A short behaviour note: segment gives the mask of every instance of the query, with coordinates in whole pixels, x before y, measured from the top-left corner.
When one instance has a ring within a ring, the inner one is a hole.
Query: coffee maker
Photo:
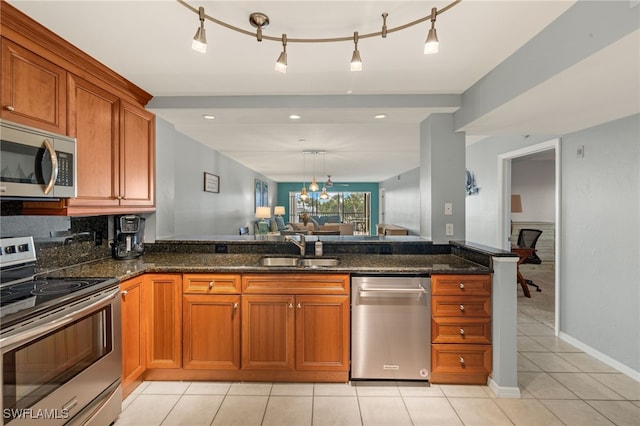
[[[114,225],[115,235],[113,247],[113,257],[116,259],[133,259],[138,257],[143,254],[144,248],[144,223],[145,219],[135,215],[127,215],[123,216],[114,216]]]

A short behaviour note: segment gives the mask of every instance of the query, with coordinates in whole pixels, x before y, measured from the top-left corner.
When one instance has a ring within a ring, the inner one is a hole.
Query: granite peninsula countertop
[[[323,267],[286,267],[260,266],[260,259],[266,254],[226,254],[204,253],[146,253],[136,260],[117,260],[109,258],[76,265],[52,271],[42,272],[41,275],[52,276],[83,277],[114,277],[124,280],[145,273],[263,273],[268,272],[285,273],[289,272],[304,273],[356,273],[379,274],[391,273],[398,274],[434,274],[438,273],[455,274],[476,274],[492,272],[490,268],[451,254],[394,254],[390,255],[370,254],[345,254],[324,257],[338,257],[340,261],[337,266]]]

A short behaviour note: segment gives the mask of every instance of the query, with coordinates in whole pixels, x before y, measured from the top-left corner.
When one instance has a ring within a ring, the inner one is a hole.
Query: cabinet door
[[[286,295],[242,295],[242,369],[274,370],[294,370],[294,359],[295,350],[294,345],[294,296]]]
[[[349,371],[349,296],[296,296],[296,370],[316,370]]]
[[[162,274],[145,275],[144,298],[144,305],[147,312],[147,368],[181,368],[181,351],[182,292],[181,275]]]
[[[5,39],[2,39],[1,92],[0,97],[2,105],[0,112],[1,118],[66,135],[66,71],[41,57]]]
[[[154,205],[155,157],[155,116],[150,112],[121,100],[120,118],[120,206],[143,206],[150,207]]]
[[[143,277],[139,277],[120,283],[121,297],[122,344],[122,378],[123,390],[126,394],[128,390],[128,385],[136,381],[143,373],[145,369],[145,343],[144,339],[145,333],[144,329],[145,325],[143,309]]]
[[[203,369],[236,370],[240,369],[240,296],[196,295],[183,295],[183,368],[188,369]]]
[[[118,145],[119,99],[114,95],[74,75],[70,75],[68,96],[69,102],[69,134],[77,139],[77,198],[68,200],[68,206],[118,206],[119,186]]]

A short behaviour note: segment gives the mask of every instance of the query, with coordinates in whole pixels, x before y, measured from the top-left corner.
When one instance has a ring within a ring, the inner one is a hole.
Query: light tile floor
[[[404,383],[351,385],[347,384],[318,384],[183,382],[144,382],[123,403],[123,411],[114,426],[137,425],[239,425],[243,426],[258,425],[438,425],[580,425],[640,425],[640,384],[554,336],[553,330],[521,312],[518,317],[518,364],[521,399],[497,399],[486,386],[433,385],[425,386]]]

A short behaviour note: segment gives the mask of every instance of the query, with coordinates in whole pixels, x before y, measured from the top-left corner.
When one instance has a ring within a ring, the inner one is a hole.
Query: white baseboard
[[[567,334],[562,332],[560,332],[558,337],[602,362],[628,376],[634,380],[640,382],[640,372],[636,371],[625,365],[615,360],[593,348],[587,345]]]
[[[519,387],[502,387],[498,385],[492,378],[488,378],[487,384],[490,390],[499,398],[517,398],[517,399],[521,398],[521,395]]]

